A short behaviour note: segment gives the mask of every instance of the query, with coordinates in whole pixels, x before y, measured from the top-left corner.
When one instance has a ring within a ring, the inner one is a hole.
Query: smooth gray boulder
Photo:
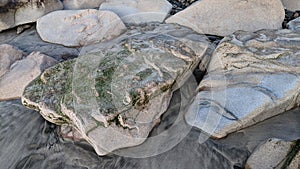
[[[27,85],[33,80],[41,74],[45,69],[50,67],[57,63],[57,61],[50,57],[45,55],[38,52],[34,52],[24,58],[24,53],[20,51],[15,49],[16,55],[8,55],[13,53],[4,54],[0,54],[0,68],[1,72],[0,77],[0,100],[6,100],[20,98],[26,85]],[[5,45],[0,45],[1,51]],[[4,50],[3,53],[7,53]]]
[[[288,22],[287,27],[288,25],[288,28],[295,31],[296,29],[296,31],[299,30],[300,30],[300,17],[297,18],[292,20]]]
[[[116,37],[125,31],[126,27],[118,16],[112,12],[108,11],[100,11],[93,9],[88,9],[86,10],[66,10],[56,11],[49,14],[38,19],[37,24],[37,30],[41,38],[45,41],[52,43],[61,44],[65,46],[82,46],[107,40],[109,40]]]
[[[298,0],[281,0],[285,8],[292,11],[300,10],[300,1]]]
[[[63,0],[64,9],[70,10],[81,9],[88,9],[99,8],[100,4],[106,0]]]
[[[213,137],[218,138],[224,137],[228,134],[258,123],[269,118],[285,112],[300,105],[300,52],[300,33],[289,30],[263,30],[254,33],[239,31],[229,36],[224,38],[218,46],[213,55],[207,70],[207,74],[198,87],[199,92],[185,117],[188,123],[199,128],[208,133]]]
[[[200,60],[208,61],[205,54],[209,44],[205,36],[198,34],[190,29],[170,24],[151,24],[138,27],[136,27],[114,40],[106,43],[95,44],[83,49],[82,54],[79,58],[61,63],[47,70],[39,77],[27,86],[22,97],[23,104],[31,108],[39,110],[43,117],[49,121],[58,124],[68,124],[75,128],[94,148],[99,155],[104,155],[114,150],[126,147],[136,146],[144,142],[152,128],[160,121],[160,117],[166,110],[172,95],[173,90],[181,85],[191,73]]]
[[[6,0],[6,1],[0,3],[0,32],[7,29],[20,25],[28,23],[34,22],[40,17],[50,12],[57,10],[63,9],[63,5],[60,0],[43,0],[45,1],[37,0]]]
[[[296,142],[286,141],[282,140],[273,138],[268,140],[264,143],[257,147],[248,159],[245,168],[248,169],[263,169],[280,168],[284,168],[285,162],[291,154],[292,150],[295,146]]]
[[[171,10],[172,9],[172,5],[166,0],[121,0],[123,1],[115,0],[108,0],[101,4],[99,10],[107,10],[111,11],[115,13],[122,19],[124,23],[129,23],[138,24],[152,22],[158,22],[162,23],[165,19]]]
[[[280,0],[270,0],[266,1],[256,0],[233,0],[229,1],[211,0],[202,0],[197,2],[180,12],[170,17],[166,21],[166,23],[175,23],[192,28],[194,30],[200,33],[210,34],[214,35],[225,36],[230,34],[236,31],[241,30],[253,32],[262,29],[280,29],[285,18],[285,14],[283,6]]]
[[[13,46],[6,44],[1,44],[0,47],[0,52],[1,50],[0,57],[0,77],[4,75],[10,68],[12,64],[18,60],[21,60],[25,55],[26,54],[22,51],[18,49]]]

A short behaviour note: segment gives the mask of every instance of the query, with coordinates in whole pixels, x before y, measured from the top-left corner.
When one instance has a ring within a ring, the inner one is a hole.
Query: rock
[[[77,57],[79,53],[78,49],[76,48],[65,47],[61,45],[49,43],[42,40],[39,36],[34,26],[29,29],[30,30],[25,30],[22,34],[18,35],[17,35],[15,30],[8,30],[0,34],[0,44],[9,44],[16,47],[24,52],[28,55],[33,52],[36,51],[40,51],[40,52],[53,58],[60,61],[69,59]]]
[[[41,38],[45,41],[52,43],[61,44],[65,46],[82,46],[102,41],[109,40],[119,35],[124,32],[126,28],[118,16],[112,12],[108,11],[100,11],[93,9],[89,9],[87,10],[68,10],[56,11],[49,14],[38,19],[37,24],[37,30]],[[48,26],[51,25],[51,27]]]
[[[300,1],[298,0],[281,0],[285,8],[291,11],[293,11],[300,10]]]
[[[300,151],[298,151],[298,152],[291,162],[288,166],[287,169],[299,169],[300,167]]]
[[[134,28],[113,41],[90,46],[84,49],[81,56],[79,58],[61,63],[47,70],[38,78],[27,86],[22,97],[22,101],[24,105],[39,110],[45,119],[56,124],[68,124],[74,127],[94,148],[99,155],[104,155],[114,150],[121,148],[135,146],[143,143],[151,130],[159,121],[161,114],[165,112],[169,103],[173,91],[177,84],[179,87],[191,73],[200,60],[208,60],[204,54],[209,44],[205,37],[194,32],[189,29],[175,25],[155,24],[151,24]]]
[[[254,151],[248,159],[245,168],[248,169],[264,169],[277,168],[281,168],[284,161],[285,161],[291,150],[295,144],[294,142],[289,142],[278,139],[270,139],[264,143],[254,150]]]
[[[0,4],[0,31],[4,30],[20,25],[32,22],[34,22],[40,17],[52,11],[63,9],[63,4],[59,1],[61,0],[47,0],[43,1],[37,0],[19,0],[15,1],[9,0]]]
[[[64,9],[72,10],[77,9],[86,9],[99,8],[100,4],[106,0],[92,0],[94,1],[88,0],[65,0],[63,1]]]
[[[0,52],[1,50],[0,57],[0,77],[4,75],[7,71],[9,71],[11,65],[18,60],[21,60],[25,55],[23,51],[19,50],[12,46],[7,44],[3,44],[1,45],[0,46]]]
[[[287,25],[289,29],[294,30],[300,30],[300,17],[299,17],[295,19],[290,21],[290,23],[289,21]]]
[[[172,8],[172,5],[166,0],[125,0],[121,1],[117,0],[109,0],[101,4],[100,9],[101,10],[107,10],[111,11],[115,13],[121,18],[124,23],[131,23],[138,24],[150,22],[158,22],[162,23],[165,19]]]
[[[238,30],[241,30],[253,32],[262,29],[280,29],[285,16],[284,9],[280,0],[272,0],[268,1],[254,0],[249,1],[245,0],[233,0],[229,1],[211,0],[202,0],[195,3],[184,10],[172,16],[165,21],[168,23],[176,23],[185,26],[189,27],[200,33],[210,34],[214,35],[225,36],[230,34]]]
[[[6,61],[9,60],[10,62],[3,63],[7,65],[0,66],[3,67],[9,68],[8,70],[4,71],[6,73],[1,76],[0,77],[0,100],[6,100],[11,99],[20,98],[26,85],[27,85],[38,76],[40,75],[42,71],[51,66],[57,63],[57,61],[48,56],[45,55],[38,52],[33,52],[28,56],[21,60],[18,60],[7,58],[11,56],[9,55],[1,55],[1,62],[2,60]],[[14,51],[17,52],[19,56],[19,59],[24,54],[18,50]],[[13,63],[12,65],[12,61],[14,61]],[[1,64],[3,64],[2,61]]]
[[[188,123],[199,128],[217,138],[221,138],[231,133],[252,125],[296,107],[300,105],[300,65],[299,67],[300,59],[300,33],[289,30],[263,30],[253,33],[239,31],[229,36],[224,38],[215,51],[208,67],[207,74],[198,87],[199,92],[185,117]]]

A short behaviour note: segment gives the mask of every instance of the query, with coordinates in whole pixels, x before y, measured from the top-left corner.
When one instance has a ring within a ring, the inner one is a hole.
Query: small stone
[[[45,69],[50,67],[57,63],[57,61],[48,56],[45,55],[38,52],[34,52],[22,59],[18,60],[11,60],[9,61],[11,62],[6,62],[6,65],[0,67],[5,67],[7,68],[10,64],[9,70],[6,70],[4,75],[0,76],[0,100],[7,100],[11,99],[20,98],[26,85],[27,85],[44,71]],[[21,56],[22,53],[18,51],[19,55]],[[14,61],[13,64],[11,61]],[[10,55],[6,55],[6,57],[8,56]],[[2,61],[1,64],[3,64]],[[3,56],[2,54],[1,57]]]
[[[106,0],[65,0],[63,1],[64,9],[70,10],[81,9],[88,9],[99,8],[100,4]]]
[[[37,30],[41,38],[45,41],[52,43],[61,44],[65,46],[82,46],[94,43],[112,39],[124,32],[127,29],[118,16],[112,12],[108,11],[100,11],[93,9],[89,9],[85,10],[68,10],[56,11],[49,14],[38,19],[37,24]]]
[[[121,0],[123,1],[117,0],[109,0],[103,3],[102,3],[99,9],[102,10],[107,10],[111,11],[115,13],[122,19],[124,23],[131,23],[138,24],[150,22],[158,22],[162,23],[165,19],[172,8],[172,5],[166,0]]]

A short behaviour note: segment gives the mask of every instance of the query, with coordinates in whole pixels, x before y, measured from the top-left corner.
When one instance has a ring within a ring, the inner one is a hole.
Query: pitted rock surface
[[[204,36],[196,33],[190,29],[170,24],[148,24],[128,31],[118,38],[110,42],[93,45],[83,49],[82,54],[79,58],[61,63],[47,70],[38,78],[26,87],[22,98],[23,104],[29,107],[39,110],[43,117],[52,122],[58,124],[67,124],[71,125],[78,130],[83,137],[93,146],[99,155],[104,155],[116,149],[138,145],[144,142],[152,128],[159,122],[160,117],[167,109],[173,91],[183,83],[195,67],[201,60],[207,62],[207,55],[204,55],[208,47],[209,43]]]
[[[263,30],[253,33],[239,31],[229,36],[224,38],[215,51],[208,68],[207,74],[201,82],[198,88],[199,92],[186,116],[188,123],[197,127],[212,135],[213,137],[222,138],[228,134],[252,125],[296,107],[300,105],[300,52],[300,33],[289,30]]]

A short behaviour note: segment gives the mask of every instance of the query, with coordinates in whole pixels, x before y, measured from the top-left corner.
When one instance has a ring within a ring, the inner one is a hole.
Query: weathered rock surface
[[[60,61],[73,58],[78,56],[79,54],[79,49],[77,48],[66,47],[61,45],[46,42],[41,39],[37,32],[35,28],[35,25],[28,30],[24,31],[21,35],[17,35],[15,30],[9,30],[1,33],[0,36],[0,44],[9,44],[16,47],[21,50],[25,52],[27,56],[28,55],[34,51],[38,51],[55,59],[59,61]]]
[[[291,151],[295,145],[295,142],[291,142],[285,141],[278,139],[270,139],[264,143],[257,148],[256,149],[251,155],[247,161],[245,168],[248,169],[266,169],[277,168],[281,168],[284,164]]]
[[[25,55],[23,51],[19,50],[16,48],[10,45],[6,44],[2,44],[1,46],[0,44],[0,52],[1,50],[0,57],[0,77],[4,75],[10,68],[11,65],[18,60],[21,60]]]
[[[215,51],[208,67],[207,74],[201,82],[198,88],[199,92],[186,115],[186,119],[189,124],[197,127],[212,135],[212,137],[222,138],[228,134],[252,125],[296,107],[300,105],[300,65],[300,55],[299,51],[300,47],[300,33],[289,30],[263,30],[253,33],[239,31],[229,36],[224,38]]]
[[[297,18],[293,20],[291,20],[290,23],[289,21],[287,25],[289,29],[294,30],[300,30],[300,17]]]
[[[281,0],[285,8],[292,11],[300,10],[300,1],[298,0]]]
[[[112,12],[108,11],[100,11],[93,9],[89,9],[85,10],[68,10],[56,11],[49,14],[37,20],[37,30],[41,38],[45,41],[58,44],[61,44],[65,46],[83,46],[102,41],[109,40],[119,35],[125,31],[126,27],[118,16]]]
[[[91,0],[93,1],[89,0],[65,0],[63,1],[64,9],[69,9],[67,10],[73,9],[71,10],[78,9],[86,9],[99,8],[100,4],[106,0]]]
[[[117,39],[108,43],[97,45],[93,45],[85,50],[89,52],[74,60],[64,62],[47,70],[38,78],[26,87],[22,99],[24,104],[32,108],[39,109],[43,117],[52,122],[58,124],[69,124],[78,130],[81,134],[95,149],[99,155],[104,155],[116,149],[138,145],[144,142],[150,131],[159,121],[160,116],[166,109],[168,105],[173,91],[176,85],[181,85],[182,83],[201,59],[208,60],[203,58],[208,45],[205,36],[197,34],[189,29],[173,25],[153,25],[151,24],[131,30]]]
[[[46,0],[42,1],[38,0],[19,0],[15,1],[11,0],[9,0],[2,2],[1,0],[0,9],[0,31],[14,27],[18,25],[24,24],[27,23],[34,22],[40,17],[52,11],[63,9],[63,5],[60,0]]]
[[[182,11],[172,16],[165,21],[168,23],[175,23],[189,27],[196,31],[200,33],[211,34],[215,35],[224,36],[228,35],[238,30],[241,30],[253,32],[262,29],[277,29],[281,28],[285,15],[283,6],[280,0],[260,1],[262,0],[232,0],[228,1],[212,0],[202,0],[195,3],[189,7]]]
[[[107,10],[112,11],[118,15],[123,21],[125,23],[132,23],[137,24],[151,22],[158,22],[162,23],[165,19],[171,10],[172,9],[172,5],[166,0],[125,0],[121,1],[117,0],[109,0],[101,4],[100,9],[101,10]]]
[[[38,76],[40,75],[42,71],[51,66],[57,63],[57,61],[50,57],[45,55],[38,52],[34,52],[25,58],[21,58],[25,54],[18,50],[15,51],[17,58],[13,58],[8,54],[1,54],[0,58],[0,62],[1,68],[4,68],[1,73],[4,73],[0,77],[0,100],[5,100],[17,98],[20,98],[26,85],[27,85]],[[5,45],[1,45],[1,49]],[[8,47],[11,48],[13,47]]]

